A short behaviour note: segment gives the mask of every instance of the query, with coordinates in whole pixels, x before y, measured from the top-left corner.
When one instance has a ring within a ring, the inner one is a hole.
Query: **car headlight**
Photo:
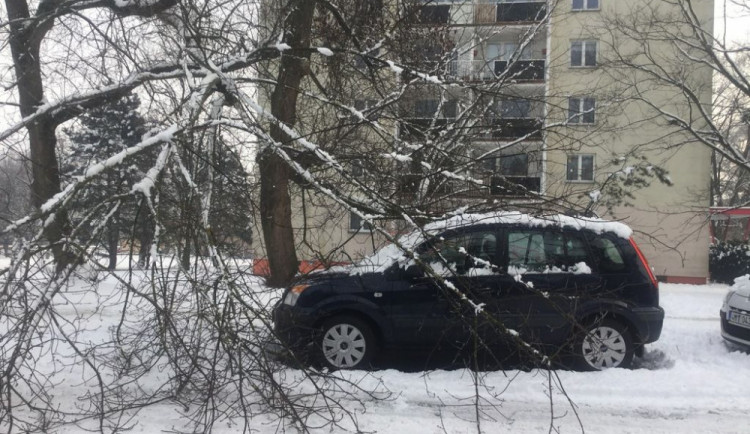
[[[291,288],[286,295],[284,299],[284,304],[291,306],[295,305],[300,295],[304,290],[310,286],[309,284],[299,284],[301,285],[296,285]]]
[[[735,292],[731,289],[725,296],[723,300],[721,311],[728,311],[729,309],[728,304],[731,298],[734,294]]]

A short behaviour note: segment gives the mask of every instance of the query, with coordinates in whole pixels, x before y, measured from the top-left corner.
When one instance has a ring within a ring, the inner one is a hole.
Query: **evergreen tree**
[[[146,122],[138,111],[140,101],[137,95],[131,94],[108,104],[91,109],[80,117],[80,125],[66,131],[71,140],[71,144],[67,154],[63,172],[66,176],[82,175],[92,165],[102,161],[123,150],[140,142],[146,130]],[[105,171],[95,182],[94,188],[86,188],[76,199],[73,209],[87,210],[116,195],[128,193],[134,183],[140,180],[153,162],[155,155],[151,152],[134,157],[129,164],[121,165],[117,169]],[[148,208],[139,202],[143,199],[137,196],[134,201],[126,201],[111,216],[106,225],[101,242],[107,249],[109,260],[109,269],[115,269],[122,231],[130,231],[147,244],[153,230]],[[142,251],[151,247],[139,243]],[[70,217],[75,221],[79,216],[74,215]]]

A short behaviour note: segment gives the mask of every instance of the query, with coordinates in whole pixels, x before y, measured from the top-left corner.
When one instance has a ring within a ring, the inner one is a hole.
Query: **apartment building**
[[[375,111],[383,97],[358,89],[352,96],[352,105],[380,123],[406,145],[393,154],[410,156],[408,164],[396,157],[393,196],[404,202],[415,201],[426,189],[425,161],[417,161],[414,144],[446,139],[443,160],[455,178],[431,185],[447,199],[432,201],[430,206],[450,210],[465,204],[495,203],[506,209],[561,211],[586,208],[602,217],[621,220],[632,226],[656,273],[666,281],[700,283],[708,277],[708,236],[706,221],[709,202],[710,150],[694,143],[659,118],[654,107],[689,117],[691,108],[669,88],[652,81],[636,69],[622,66],[621,59],[638,59],[646,46],[629,32],[618,31],[613,23],[645,14],[678,14],[668,2],[597,0],[522,1],[434,0],[393,2],[389,9],[413,25],[410,43],[415,54],[402,59],[401,67],[423,72],[406,87],[403,73],[392,82],[403,93],[397,103]],[[370,252],[383,241],[369,230],[360,217],[322,199],[308,203],[294,223],[297,229],[316,221],[315,230],[307,230],[301,256],[320,256],[320,252],[337,251],[331,258],[349,260]],[[687,77],[702,85],[701,104],[711,109],[711,71],[694,68]],[[662,59],[666,65],[679,61],[679,53],[667,41],[650,43],[647,50],[658,50],[649,60]],[[707,31],[712,31],[713,1],[692,2]],[[351,176],[365,178],[370,161],[351,160]],[[365,132],[353,137],[362,145],[375,148],[372,135]],[[389,60],[389,52],[377,47],[367,56]]]

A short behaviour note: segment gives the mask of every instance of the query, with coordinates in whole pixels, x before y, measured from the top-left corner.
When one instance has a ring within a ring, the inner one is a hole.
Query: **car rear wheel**
[[[626,326],[617,321],[609,319],[603,319],[587,326],[582,338],[576,343],[576,351],[582,368],[588,370],[601,370],[618,367],[626,368],[631,365],[635,350],[632,338]]]
[[[347,316],[338,316],[324,322],[317,345],[321,362],[326,366],[332,369],[365,369],[371,367],[371,363],[378,350],[378,345],[371,327],[365,322],[355,317]]]

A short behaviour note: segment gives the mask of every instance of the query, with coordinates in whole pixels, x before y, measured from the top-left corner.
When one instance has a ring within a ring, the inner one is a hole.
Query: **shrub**
[[[742,242],[720,242],[715,244],[711,245],[709,253],[709,271],[712,282],[732,284],[735,278],[750,273],[750,245]]]

